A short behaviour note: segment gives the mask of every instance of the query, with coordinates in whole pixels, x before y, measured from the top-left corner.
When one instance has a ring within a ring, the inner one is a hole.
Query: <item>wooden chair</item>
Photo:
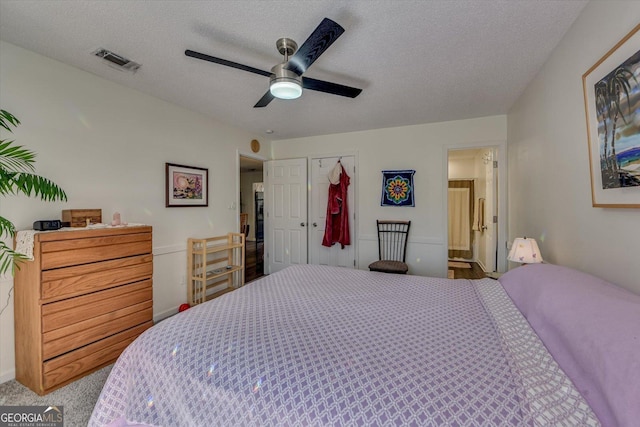
[[[372,263],[369,266],[370,271],[374,271],[387,273],[404,274],[408,273],[408,266],[406,263],[406,250],[409,230],[411,221],[385,221],[377,220],[379,256],[379,260]]]

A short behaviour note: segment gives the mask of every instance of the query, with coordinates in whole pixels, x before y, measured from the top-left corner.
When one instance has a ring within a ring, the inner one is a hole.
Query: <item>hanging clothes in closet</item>
[[[340,243],[343,250],[346,245],[350,245],[350,240],[349,219],[347,198],[348,194],[348,187],[350,184],[350,178],[339,160],[336,165],[330,172],[328,176],[330,184],[328,193],[327,210],[325,232],[322,243],[323,246],[330,247],[336,243]]]

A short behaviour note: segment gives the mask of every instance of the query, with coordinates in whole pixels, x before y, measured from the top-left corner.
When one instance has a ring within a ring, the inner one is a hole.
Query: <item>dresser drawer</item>
[[[42,272],[42,282],[41,297],[44,301],[67,298],[114,287],[124,284],[141,280],[152,277],[153,269],[153,258],[151,254],[138,256],[56,269]]]
[[[152,280],[147,280],[130,284],[48,304],[42,306],[42,332],[46,333],[82,322],[131,306],[147,301],[152,300]]]
[[[151,233],[130,234],[100,237],[41,242],[41,269],[45,270],[102,261],[138,255],[148,254],[152,252],[152,246]]]
[[[43,364],[43,371],[44,379],[43,384],[45,389],[51,388],[99,367],[105,365],[114,361],[128,345],[132,342],[145,330],[152,326],[152,322],[148,322],[111,336],[99,341],[50,360]]]
[[[43,334],[43,360],[47,360],[83,346],[97,341],[132,327],[152,320],[152,302],[148,301],[140,304],[116,311],[79,323]]]

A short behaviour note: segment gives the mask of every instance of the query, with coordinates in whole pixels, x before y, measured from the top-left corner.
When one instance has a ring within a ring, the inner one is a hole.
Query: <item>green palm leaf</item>
[[[4,242],[0,241],[0,272],[3,274],[7,272],[11,267],[12,273],[16,270],[13,267],[19,268],[18,263],[24,261],[28,259],[25,255],[15,251],[8,247]]]
[[[35,153],[21,146],[15,145],[14,141],[0,140],[0,195],[10,195],[23,194],[29,197],[33,195],[45,201],[67,200],[67,195],[63,190],[50,180],[41,176],[33,174],[35,159]],[[18,263],[27,259],[24,255],[16,252],[0,240],[0,275],[5,274],[9,269],[13,272]],[[0,110],[0,127],[12,133],[11,126],[15,127],[21,123],[15,116],[4,110]],[[16,232],[14,224],[10,221],[0,216],[0,236],[14,236]]]
[[[27,196],[36,196],[45,201],[54,201],[59,200],[66,201],[67,197],[64,191],[49,179],[33,174],[21,172],[10,172],[0,169],[0,194],[17,194],[21,193]]]
[[[21,146],[13,145],[14,141],[6,140],[0,140],[0,168],[12,171],[34,171],[35,153]]]
[[[0,110],[0,126],[4,128],[10,132],[13,132],[7,123],[8,122],[15,127],[17,127],[20,123],[20,121],[14,116],[10,113],[4,110]]]
[[[13,223],[2,217],[0,217],[0,236],[4,237],[5,236],[13,237],[14,236],[16,231]]]

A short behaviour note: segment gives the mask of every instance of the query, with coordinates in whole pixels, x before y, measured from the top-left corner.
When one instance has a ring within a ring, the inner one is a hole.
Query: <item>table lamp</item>
[[[524,237],[522,238],[515,238],[507,258],[509,261],[518,262],[523,264],[538,263],[542,263],[543,261],[539,248],[535,239]]]

